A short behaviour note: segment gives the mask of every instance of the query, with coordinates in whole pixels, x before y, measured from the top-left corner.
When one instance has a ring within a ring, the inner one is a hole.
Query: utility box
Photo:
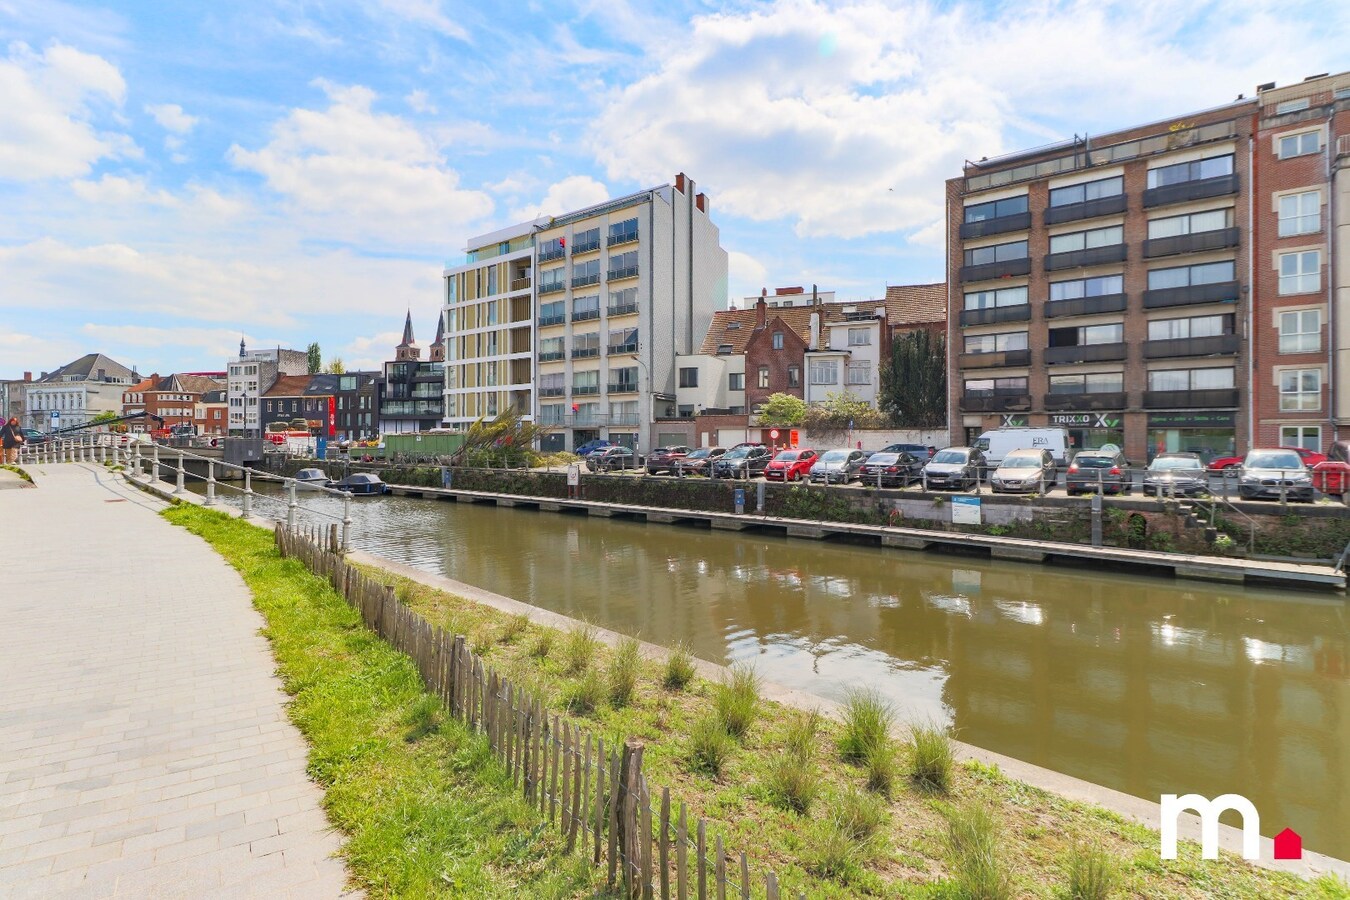
[[[1315,488],[1325,494],[1336,496],[1343,496],[1350,488],[1350,465],[1344,462],[1328,460],[1314,466],[1312,472],[1313,484]]]

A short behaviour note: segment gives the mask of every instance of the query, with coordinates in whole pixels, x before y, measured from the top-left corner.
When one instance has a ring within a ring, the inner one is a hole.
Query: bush
[[[671,648],[666,660],[662,682],[667,689],[676,690],[681,690],[693,679],[695,672],[692,654],[687,644],[680,642]]]
[[[564,701],[570,712],[584,715],[593,712],[604,701],[605,687],[600,677],[594,668],[587,668],[584,674],[564,691]]]
[[[883,796],[889,796],[899,773],[899,762],[896,748],[893,742],[887,739],[868,744],[862,760],[867,776],[867,788]]]
[[[752,664],[734,664],[725,680],[717,686],[714,698],[714,706],[717,716],[726,732],[737,738],[744,738],[756,716],[759,702],[760,680]]]
[[[804,856],[807,869],[819,876],[841,880],[860,864],[863,858],[862,848],[847,831],[832,820],[825,820],[814,829]]]
[[[932,723],[916,725],[912,730],[913,756],[910,776],[917,785],[928,791],[944,792],[949,789],[954,761],[954,751],[951,739],[946,730]]]
[[[715,716],[704,716],[696,721],[689,731],[689,763],[692,769],[705,772],[715,777],[719,777],[729,756],[733,750],[733,741],[722,722]]]
[[[788,753],[801,762],[806,762],[813,756],[822,720],[820,712],[814,708],[811,712],[794,716],[788,726],[785,736],[785,742]]]
[[[864,760],[871,746],[888,740],[895,717],[891,704],[874,688],[850,689],[845,700],[843,730],[839,743],[840,755],[847,761],[859,762]]]
[[[1115,861],[1103,846],[1097,843],[1080,843],[1075,844],[1069,851],[1066,864],[1069,900],[1106,900],[1114,894],[1119,884],[1119,874]]]
[[[1013,896],[1011,876],[1001,857],[997,823],[989,806],[977,800],[973,800],[963,805],[947,809],[948,826],[947,843],[949,867],[961,896],[973,900],[1004,900]]]
[[[621,639],[610,659],[607,674],[609,697],[614,707],[623,707],[630,703],[635,692],[641,665],[640,644],[635,638],[626,637]]]
[[[830,816],[831,820],[839,827],[845,830],[855,841],[862,842],[868,840],[879,831],[886,822],[888,815],[884,801],[876,795],[850,787],[835,798]]]
[[[577,625],[567,632],[562,649],[564,666],[567,674],[575,675],[587,669],[597,654],[600,644],[595,626],[584,622]]]
[[[526,633],[530,624],[529,618],[524,614],[517,614],[508,618],[502,629],[500,639],[501,643],[513,643]]]
[[[765,785],[774,804],[801,814],[807,811],[819,791],[820,779],[813,765],[789,751],[777,755],[768,764]]]

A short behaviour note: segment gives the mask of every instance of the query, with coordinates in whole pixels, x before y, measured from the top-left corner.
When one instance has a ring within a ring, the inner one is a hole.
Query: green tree
[[[852,392],[830,392],[823,403],[808,407],[802,425],[815,434],[840,434],[852,429],[868,429],[884,427],[887,423],[885,415]]]
[[[340,375],[346,373],[345,364],[343,360],[339,357],[333,357],[324,368],[324,372],[330,374],[336,374]]]
[[[884,364],[880,376],[879,404],[900,428],[937,428],[945,425],[947,416],[947,367],[945,337],[925,330],[915,330],[893,341],[891,360]]]
[[[97,425],[111,422],[121,417],[117,412],[109,411],[102,411],[92,418],[92,424]]]
[[[799,425],[805,418],[808,409],[805,400],[785,393],[774,393],[767,398],[761,406],[757,422],[761,426],[783,425],[790,426]]]
[[[322,359],[320,345],[316,342],[312,342],[307,349],[307,368],[308,374],[319,374],[322,370]]]

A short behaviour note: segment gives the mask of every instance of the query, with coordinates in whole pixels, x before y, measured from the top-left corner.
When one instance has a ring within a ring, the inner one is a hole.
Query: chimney
[[[685,186],[686,178],[685,174],[682,172],[677,174],[675,181],[675,188],[678,192],[683,193],[685,192]]]
[[[32,375],[31,371],[24,371],[23,374],[23,382],[32,382]]]
[[[809,339],[808,350],[815,351],[819,349],[819,344],[821,317],[819,311],[813,311],[810,316],[809,323]]]
[[[813,283],[812,288],[812,305],[814,306],[819,304],[819,299],[817,285]]]
[[[767,288],[763,288],[761,295],[756,304],[756,330],[765,328],[767,303],[766,302]]]
[[[706,214],[707,212],[707,199],[704,193],[700,192],[696,196],[695,200],[697,208]]]

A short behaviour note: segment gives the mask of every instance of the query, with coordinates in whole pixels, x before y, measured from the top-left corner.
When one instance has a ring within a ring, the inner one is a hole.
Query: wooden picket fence
[[[674,809],[669,788],[662,788],[656,804],[642,768],[643,744],[629,739],[620,748],[548,710],[539,696],[510,682],[472,653],[466,638],[429,623],[400,600],[393,588],[365,575],[342,556],[336,526],[288,529],[278,522],[274,538],[282,556],[299,559],[310,571],[327,579],[360,615],[366,626],[414,662],[427,689],[438,696],[452,716],[485,736],[492,751],[505,767],[513,784],[565,839],[568,852],[581,852],[606,871],[608,887],[636,900],[725,900],[729,897],[751,898],[753,885],[747,853],[729,854],[719,834],[709,844],[708,823],[700,817],[690,830],[685,802]],[[780,897],[776,873],[767,870],[759,897],[776,900]]]

